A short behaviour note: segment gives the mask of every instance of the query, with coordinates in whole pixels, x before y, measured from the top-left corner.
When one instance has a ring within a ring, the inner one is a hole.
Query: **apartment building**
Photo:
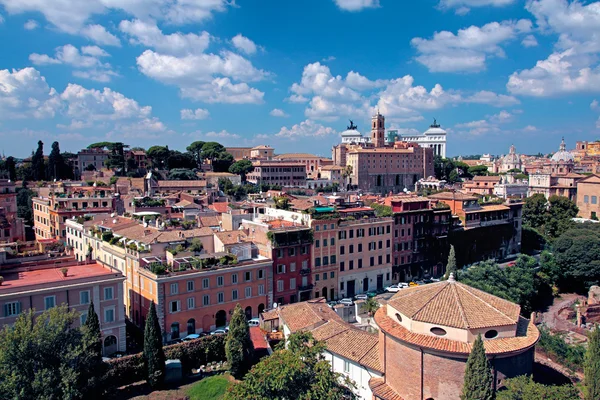
[[[126,278],[121,272],[96,262],[86,264],[68,263],[57,267],[53,265],[30,265],[3,270],[2,275],[4,280],[0,288],[0,304],[2,305],[0,317],[0,328],[13,324],[20,314],[32,308],[38,313],[63,304],[79,313],[79,317],[73,326],[80,326],[85,322],[89,306],[92,300],[100,322],[104,355],[126,350],[125,316],[123,284]],[[64,268],[67,268],[66,274],[62,273]]]
[[[93,166],[93,169],[98,171],[104,168],[104,164],[109,156],[109,152],[101,148],[91,148],[89,149],[83,149],[77,153],[77,160],[76,162],[77,168],[80,174],[87,169],[90,165]]]
[[[281,154],[274,157],[275,160],[304,164],[306,168],[306,173],[308,178],[313,178],[313,179],[318,177],[320,168],[327,165],[333,165],[333,160],[325,158],[311,154],[305,153],[287,153],[285,154]]]
[[[253,162],[254,170],[248,174],[246,178],[249,183],[258,184],[264,183],[272,185],[277,185],[287,187],[304,187],[306,184],[306,169],[305,165],[297,162],[277,161],[266,161],[262,160]]]
[[[382,289],[392,283],[392,235],[393,217],[381,217],[381,218],[365,216],[361,218],[340,220],[338,230],[339,275],[338,280],[339,297],[352,297],[358,294]]]
[[[5,242],[15,242],[18,240],[25,241],[25,231],[23,218],[17,218],[17,196],[15,183],[8,179],[0,179],[0,243]]]
[[[339,218],[328,218],[327,216],[332,214],[325,214],[323,219],[318,219],[312,218],[310,224],[314,234],[312,265],[312,281],[314,285],[313,289],[315,298],[323,297],[329,300],[333,300],[337,299],[339,266],[338,261],[338,224]],[[334,210],[331,206],[329,209]]]
[[[64,240],[66,237],[66,221],[73,218],[87,215],[112,213],[115,208],[116,202],[111,189],[103,187],[79,187],[74,189],[70,193],[50,194],[49,197],[35,197],[32,199],[33,207],[34,231],[37,240],[50,239]]]
[[[577,190],[578,194],[577,199],[577,205],[579,209],[579,215],[585,218],[598,220],[600,217],[600,175],[591,175],[578,181],[577,186]]]

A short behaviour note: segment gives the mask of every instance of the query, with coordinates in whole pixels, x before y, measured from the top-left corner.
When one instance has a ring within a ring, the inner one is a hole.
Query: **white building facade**
[[[395,137],[397,141],[402,141],[416,143],[423,147],[434,148],[434,155],[446,158],[447,133],[434,119],[434,122],[427,131],[420,135],[401,135],[398,130],[388,130],[387,136],[388,138]]]

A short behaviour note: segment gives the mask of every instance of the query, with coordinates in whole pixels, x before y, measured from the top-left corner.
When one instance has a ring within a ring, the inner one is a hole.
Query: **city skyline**
[[[0,151],[23,158],[35,149],[37,140],[44,141],[48,153],[51,142],[58,139],[62,150],[76,151],[96,141],[121,141],[133,146],[167,145],[181,151],[194,140],[217,141],[227,146],[252,146],[269,143],[278,153],[309,152],[327,157],[351,118],[368,137],[370,116],[378,109],[386,118],[386,127],[410,134],[425,132],[435,117],[448,133],[448,156],[490,153],[505,154],[513,143],[519,153],[555,152],[563,135],[571,150],[577,140],[596,140],[600,131],[600,75],[598,59],[600,52],[600,2],[581,3],[562,0],[429,0],[408,4],[386,0],[337,0],[292,2],[262,1],[260,7],[248,1],[210,0],[193,3],[155,0],[142,6],[140,1],[64,1],[61,5],[24,1],[0,0],[0,50],[4,56],[0,66]]]

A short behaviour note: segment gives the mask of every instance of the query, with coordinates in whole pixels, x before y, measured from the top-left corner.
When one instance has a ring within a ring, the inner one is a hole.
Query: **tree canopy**
[[[585,358],[584,369],[584,374],[585,378],[584,383],[585,387],[584,388],[585,400],[591,400],[600,399],[600,330],[596,324],[594,329],[590,332],[588,340],[588,346]]]
[[[247,160],[240,160],[233,163],[229,168],[229,172],[235,174],[240,175],[242,183],[246,181],[246,175],[254,170],[254,167],[251,161]]]
[[[197,180],[198,176],[192,170],[188,169],[187,169],[177,168],[179,169],[174,169],[169,171],[168,176],[168,180]]]
[[[530,377],[525,375],[509,379],[504,381],[505,389],[497,393],[497,400],[580,400],[578,390],[572,385],[555,385],[550,386],[537,383]]]
[[[226,400],[296,399],[303,400],[315,399],[348,400],[357,398],[355,394],[351,391],[352,385],[344,375],[332,372],[330,361],[325,360],[322,355],[325,345],[321,342],[315,340],[310,332],[299,332],[289,336],[287,350],[282,342],[271,356],[265,358],[255,365],[240,383],[233,385],[225,396]]]
[[[553,195],[547,201],[543,194],[534,194],[525,200],[525,204],[523,208],[523,223],[537,230],[548,239],[553,240],[574,225],[572,218],[576,217],[578,213],[578,208],[574,202],[565,197]]]
[[[492,385],[494,379],[492,373],[490,364],[485,353],[483,341],[480,333],[474,343],[466,364],[464,383],[461,395],[461,400],[495,400],[495,393]]]
[[[165,371],[165,356],[162,344],[162,336],[154,302],[151,302],[150,308],[145,325],[143,355],[147,381],[151,388],[155,388],[161,385],[164,379]]]
[[[582,292],[587,290],[590,285],[595,284],[600,280],[600,224],[590,223],[575,224],[554,241],[553,245],[554,255],[560,272],[559,285],[564,291],[568,289]]]
[[[226,354],[230,369],[231,374],[238,379],[241,379],[249,369],[253,360],[253,354],[254,348],[250,336],[248,323],[244,311],[239,303],[235,307],[229,326],[229,331],[226,342],[225,347]]]

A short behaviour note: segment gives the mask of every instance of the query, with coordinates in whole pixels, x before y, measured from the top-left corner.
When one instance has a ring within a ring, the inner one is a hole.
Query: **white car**
[[[431,281],[435,283],[440,282],[440,279],[438,278],[431,278]]]
[[[227,331],[224,329],[216,329],[215,331],[211,332],[211,335],[223,334],[227,334]]]
[[[183,338],[182,337],[182,341],[189,341],[193,340],[198,339],[202,336],[198,334],[190,334]]]
[[[342,304],[347,306],[351,306],[355,304],[354,303],[352,299],[350,298],[343,298],[337,303]]]
[[[402,286],[400,286],[400,284],[394,284],[385,288],[385,291],[388,292],[394,293],[398,292],[402,289],[406,287]]]
[[[359,294],[354,297],[355,300],[367,300],[368,298],[367,294]]]
[[[260,324],[260,322],[258,318],[253,318],[248,321],[249,328],[250,327],[258,327]]]

